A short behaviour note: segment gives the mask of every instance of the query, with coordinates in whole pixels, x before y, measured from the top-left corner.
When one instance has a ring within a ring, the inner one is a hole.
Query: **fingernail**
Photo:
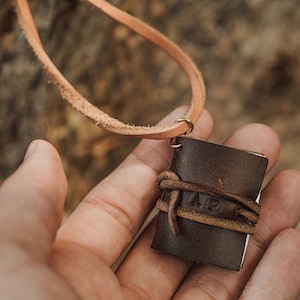
[[[26,152],[24,157],[24,161],[28,159],[35,151],[37,147],[37,143],[38,145],[37,141],[33,141],[29,146]]]

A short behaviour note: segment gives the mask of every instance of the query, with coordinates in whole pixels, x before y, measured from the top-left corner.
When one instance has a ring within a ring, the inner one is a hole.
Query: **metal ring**
[[[186,136],[191,134],[194,128],[194,123],[188,118],[179,118],[177,119],[176,119],[174,123],[179,122],[186,122],[189,126],[190,127],[188,131],[183,134],[186,135]],[[177,149],[181,147],[183,145],[180,143],[176,144],[172,144],[172,142],[174,138],[170,138],[168,143],[169,143],[170,148]]]
[[[188,118],[179,118],[174,121],[176,122],[185,122],[189,125],[190,129],[185,133],[183,134],[186,135],[190,135],[194,129],[194,123]]]
[[[181,147],[183,145],[180,143],[176,144],[172,144],[172,142],[174,138],[170,138],[168,142],[168,143],[170,147],[170,148],[175,149],[177,149]]]

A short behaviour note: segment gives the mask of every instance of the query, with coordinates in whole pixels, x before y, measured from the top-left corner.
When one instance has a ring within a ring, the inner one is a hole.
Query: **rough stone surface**
[[[237,127],[250,122],[262,122],[273,127],[281,137],[283,145],[281,158],[274,172],[284,168],[300,168],[299,152],[300,146],[300,13],[297,1],[269,1],[265,0],[231,1],[154,0],[150,1],[118,0],[115,4],[151,24],[180,45],[194,60],[203,73],[207,88],[207,107],[214,116],[215,126],[212,141],[221,142]],[[162,52],[129,30],[81,2],[74,0],[30,0],[32,10],[47,51],[59,68],[81,93],[106,112],[126,122],[142,125],[153,124],[178,105],[190,103],[190,92],[188,82],[180,68]],[[72,210],[87,191],[113,169],[130,151],[138,141],[134,138],[117,136],[96,127],[62,101],[48,80],[21,33],[10,0],[2,0],[0,11],[0,156],[0,182],[9,175],[21,161],[26,148],[32,139],[43,138],[53,143],[61,154],[70,185],[66,210]]]

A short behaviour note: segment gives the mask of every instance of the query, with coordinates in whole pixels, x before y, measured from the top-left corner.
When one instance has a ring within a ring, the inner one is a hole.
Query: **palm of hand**
[[[155,225],[151,224],[141,236],[120,267],[115,273],[110,268],[134,237],[156,200],[156,182],[157,174],[168,168],[171,156],[170,150],[164,141],[143,141],[115,171],[92,190],[57,233],[61,221],[66,190],[66,181],[58,155],[49,144],[40,141],[34,143],[28,151],[23,164],[0,188],[1,279],[0,284],[1,294],[10,299],[28,298],[32,299],[171,299],[235,299],[239,297],[246,299],[295,299],[300,292],[300,260],[297,254],[300,244],[300,233],[294,229],[300,218],[299,183],[300,173],[294,170],[284,171],[275,176],[262,193],[262,213],[257,228],[257,232],[250,242],[244,266],[240,272],[231,271],[211,266],[193,265],[177,258],[153,251],[150,247]],[[269,159],[269,170],[278,158],[280,143],[276,134],[269,128],[263,125],[253,124],[237,130],[225,143],[230,146],[265,153]],[[212,122],[210,116],[205,112],[195,128],[195,137],[207,140],[212,129]],[[182,110],[176,110],[165,122],[176,118],[182,114]]]

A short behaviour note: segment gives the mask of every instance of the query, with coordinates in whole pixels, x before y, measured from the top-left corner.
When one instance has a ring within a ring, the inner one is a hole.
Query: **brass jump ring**
[[[175,124],[177,122],[186,122],[189,126],[190,127],[188,131],[185,133],[183,134],[186,135],[186,136],[191,134],[194,128],[194,123],[188,118],[179,118],[175,120]],[[174,138],[170,138],[168,143],[171,148],[176,149],[180,148],[183,145],[180,143],[174,144],[172,143]]]
[[[174,139],[175,138],[170,138],[168,142],[168,143],[170,147],[171,148],[173,149],[177,149],[181,147],[183,145],[180,143],[174,144],[172,143]]]
[[[174,121],[176,122],[186,122],[189,126],[190,127],[188,131],[185,133],[183,134],[186,135],[190,135],[194,129],[194,123],[188,118],[179,118]]]

